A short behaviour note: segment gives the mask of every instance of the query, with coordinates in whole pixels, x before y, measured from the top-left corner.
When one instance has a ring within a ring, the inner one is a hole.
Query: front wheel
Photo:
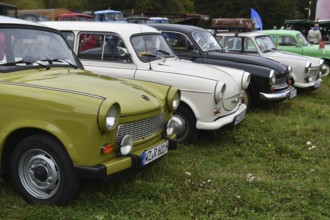
[[[180,132],[177,136],[177,141],[180,143],[187,144],[191,144],[195,143],[198,137],[198,131],[196,128],[196,120],[195,116],[188,106],[182,105],[181,104],[175,113],[174,113],[173,117],[175,117],[182,122],[182,128],[183,126],[182,132]]]
[[[324,62],[324,69],[322,73],[322,76],[328,76],[330,72],[330,60],[329,62],[328,60]]]
[[[10,165],[12,181],[14,185],[25,200],[30,203],[45,204],[53,204],[60,205],[68,203],[77,194],[79,187],[79,179],[75,176],[72,162],[60,143],[54,138],[48,135],[42,134],[37,134],[23,139],[16,147],[13,152]]]

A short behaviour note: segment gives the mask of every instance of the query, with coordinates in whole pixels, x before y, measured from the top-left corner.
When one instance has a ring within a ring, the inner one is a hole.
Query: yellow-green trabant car
[[[82,65],[59,33],[53,29],[34,23],[18,19],[0,16],[0,122],[1,126],[0,141],[0,175],[9,173],[14,185],[22,197],[28,202],[43,204],[66,204],[78,193],[80,178],[110,178],[138,171],[165,155],[169,150],[176,147],[175,136],[179,129],[172,115],[179,105],[181,93],[177,88],[163,85],[140,81],[124,80],[93,74],[84,70]]]

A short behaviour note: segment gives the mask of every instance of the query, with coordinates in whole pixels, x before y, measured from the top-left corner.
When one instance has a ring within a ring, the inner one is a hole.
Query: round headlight
[[[116,105],[112,105],[107,114],[106,121],[106,127],[110,130],[112,130],[115,126],[118,120],[119,116],[119,107]]]
[[[242,85],[242,90],[243,90],[247,89],[250,83],[251,78],[251,74],[248,72],[244,72],[242,80],[242,84],[241,87]]]
[[[174,87],[171,87],[168,91],[167,98],[166,96],[166,101],[169,111],[175,111],[179,107],[181,96],[181,91],[178,89]]]
[[[292,77],[292,66],[288,66],[288,70],[289,74],[287,75],[288,79],[291,79]]]
[[[270,73],[269,77],[269,81],[271,85],[274,85],[276,81],[276,78],[274,70],[271,70]]]
[[[123,155],[128,155],[131,151],[133,147],[133,139],[131,135],[125,135],[122,140],[120,146],[120,154]]]
[[[311,62],[307,61],[305,67],[305,73],[308,73],[309,71],[310,66],[311,68]]]
[[[181,96],[180,92],[178,91],[174,96],[172,104],[174,112],[176,109],[177,111],[178,106],[179,107]]]
[[[119,118],[120,118],[120,106],[119,104],[108,99],[105,99],[102,103],[99,109],[98,113],[97,122],[99,127],[102,132],[107,132],[111,131],[117,126]]]
[[[215,101],[216,103],[220,102],[223,98],[226,90],[226,84],[220,83],[218,83],[216,89],[214,96],[215,94]]]

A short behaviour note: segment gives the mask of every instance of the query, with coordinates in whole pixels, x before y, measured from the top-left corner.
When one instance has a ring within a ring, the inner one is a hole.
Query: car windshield
[[[39,30],[25,29],[18,29],[0,29],[0,71],[5,71],[2,69],[11,67],[12,68],[18,67],[20,68],[24,67],[39,66],[48,68],[52,65],[68,65],[75,66],[80,64],[67,45],[64,39],[58,34],[51,32]]]
[[[105,21],[119,21],[124,20],[123,14],[121,13],[106,13],[105,16]]]
[[[194,32],[193,31],[192,36],[199,46],[204,52],[216,50],[220,50],[222,49],[218,42],[212,34],[206,31],[204,32]]]
[[[308,44],[308,42],[304,35],[302,33],[298,33],[297,36],[297,37],[303,46],[307,46]]]
[[[132,45],[136,52],[139,58],[142,62],[148,62],[165,58],[171,57],[175,57],[175,56],[162,34],[149,34],[147,35],[141,35],[133,37],[131,40]]]
[[[259,48],[262,53],[266,53],[271,51],[275,49],[276,49],[276,47],[272,39],[270,38],[272,37],[266,36],[256,37],[256,42]]]

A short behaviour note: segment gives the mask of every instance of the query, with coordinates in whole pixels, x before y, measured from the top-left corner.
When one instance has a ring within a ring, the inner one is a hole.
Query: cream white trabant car
[[[98,74],[110,75],[116,77],[133,79],[154,82],[178,87],[181,91],[181,103],[174,116],[176,120],[176,125],[185,128],[177,136],[178,141],[186,144],[195,142],[198,135],[198,130],[215,130],[230,124],[236,125],[245,118],[246,110],[246,105],[242,102],[244,91],[248,86],[250,81],[250,73],[241,70],[216,66],[198,64],[178,59],[160,32],[151,27],[137,24],[124,24],[96,22],[42,22],[43,24],[59,30],[77,55],[86,69]]]
[[[264,57],[275,60],[281,63],[292,66],[292,75],[293,85],[298,88],[303,89],[310,89],[314,90],[320,86],[322,81],[321,76],[324,66],[324,60],[319,58],[304,56],[287,52],[277,50],[275,45],[270,36],[263,33],[257,32],[241,32],[237,33],[231,32],[220,32],[216,34],[216,38],[226,51],[231,53],[250,54],[258,55]]]

